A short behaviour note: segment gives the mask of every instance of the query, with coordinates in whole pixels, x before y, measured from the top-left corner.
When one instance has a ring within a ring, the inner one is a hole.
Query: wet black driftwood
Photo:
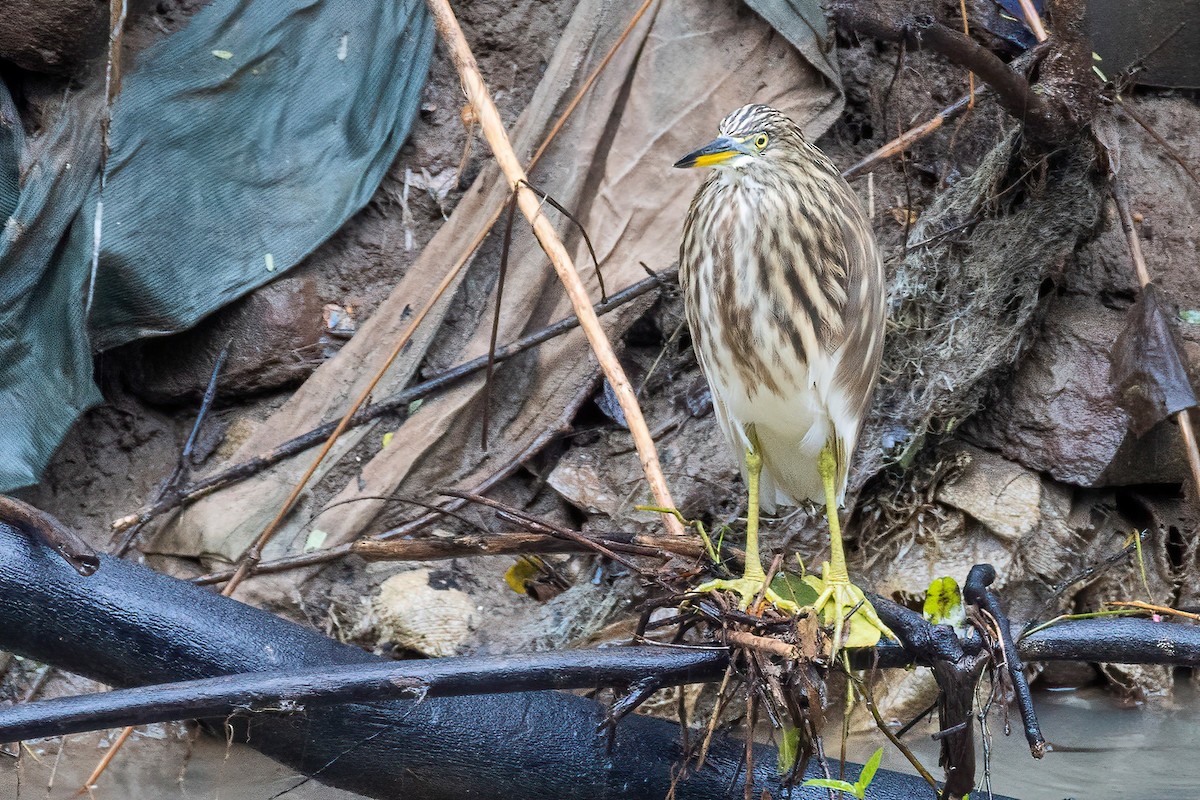
[[[597,731],[606,718],[603,706],[584,698],[557,692],[528,692],[512,694],[348,704],[313,708],[296,715],[253,715],[235,720],[236,736],[269,756],[324,783],[374,797],[419,800],[474,798],[643,798],[661,800],[670,790],[672,771],[680,762],[679,728],[666,721],[630,715],[617,726],[613,750],[608,754]],[[148,569],[104,556],[98,572],[84,579],[61,558],[15,529],[0,523],[0,647],[117,686],[134,686],[235,673],[339,664],[377,664],[383,660],[266,613]],[[677,799],[743,797],[742,744],[719,736],[710,748],[705,767],[676,786]],[[872,785],[872,796],[882,800],[930,796],[929,788],[919,778],[881,771]],[[755,752],[755,787],[779,792],[774,749],[764,747]],[[814,790],[795,790],[794,798],[824,797]]]
[[[514,757],[552,765],[569,756],[573,770],[548,776],[526,772],[498,785],[511,795],[532,785],[549,786],[562,797],[595,796],[595,789],[623,780],[622,796],[650,796],[663,789],[678,756],[673,725],[634,716],[619,726],[617,759],[605,763],[592,732],[605,720],[602,707],[580,698],[545,692],[439,700],[432,696],[577,685],[580,673],[595,669],[596,684],[622,684],[652,668],[662,684],[719,675],[727,663],[726,651],[626,649],[622,666],[605,673],[598,668],[615,654],[582,651],[514,657],[515,670],[485,658],[391,664],[264,613],[138,566],[105,557],[100,577],[83,578],[35,537],[0,523],[0,612],[8,624],[0,627],[0,646],[117,685],[169,684],[143,688],[177,704],[169,715],[142,696],[122,710],[118,693],[46,701],[0,712],[0,738],[58,734],[67,720],[74,730],[196,716],[245,705],[270,711],[237,721],[242,737],[253,727],[255,746],[298,769],[319,772],[322,781],[379,796],[401,784],[417,798],[450,796],[477,775],[505,769]],[[875,607],[905,643],[852,654],[857,668],[921,665],[932,667],[945,694],[941,709],[943,760],[951,793],[968,786],[974,768],[968,692],[985,655],[980,641],[958,639],[948,628],[929,625],[919,615],[874,595]],[[1023,637],[1016,649],[1025,660],[1072,660],[1200,666],[1200,628],[1135,619],[1067,621]],[[724,740],[706,769],[680,790],[679,797],[721,797],[737,791],[739,746]],[[409,681],[390,682],[391,696],[422,695],[422,701],[323,706],[383,693],[379,670],[412,670]],[[360,775],[389,747],[404,747],[417,763],[412,775],[389,771]],[[890,772],[875,784],[884,798],[926,789]],[[223,693],[211,680],[180,686],[179,681],[233,673]],[[759,786],[774,786],[770,769],[755,772]],[[566,786],[574,780],[592,780],[586,793]],[[301,703],[305,712],[281,716],[278,712]],[[756,763],[769,763],[770,751],[756,755]],[[633,794],[627,776],[640,775]],[[530,719],[539,737],[531,739]]]
[[[1003,657],[999,659],[1010,675],[1016,700],[1022,719],[1028,744],[1034,758],[1041,758],[1045,755],[1046,744],[1037,719],[1030,688],[1024,673],[1025,667],[1012,634],[1009,621],[1001,606],[999,599],[989,589],[997,575],[991,564],[975,565],[970,571],[963,589],[964,598],[988,613],[995,622],[1000,634],[999,650]]]
[[[878,596],[872,596],[872,601],[881,617],[900,639],[912,661],[930,667],[939,689],[938,701],[940,753],[939,764],[944,770],[944,789],[947,796],[953,798],[963,797],[975,788],[976,764],[974,721],[975,689],[989,658],[979,635],[962,640],[949,625],[932,626],[922,615]]]
[[[625,689],[651,679],[655,689],[689,683],[720,680],[728,661],[722,648],[687,649],[642,646],[482,657],[423,659],[247,673],[58,698],[0,708],[0,741],[12,741],[200,717],[214,717],[245,712],[286,714],[303,713],[308,708],[342,703],[494,694],[549,689],[587,689],[616,686]]]

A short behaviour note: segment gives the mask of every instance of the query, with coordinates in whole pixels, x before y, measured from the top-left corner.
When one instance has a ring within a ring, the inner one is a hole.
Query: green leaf
[[[211,54],[216,57],[223,60],[228,60],[233,58],[233,53],[229,51],[225,50],[212,50]]]
[[[857,796],[857,787],[853,784],[842,780],[819,778],[805,780],[801,786],[807,787],[812,786],[812,787],[832,789],[837,791],[846,792]]]
[[[789,774],[794,767],[799,753],[800,735],[800,729],[785,722],[782,727],[782,737],[778,750],[778,769],[781,776]]]
[[[879,747],[864,766],[855,785],[857,790],[855,793],[858,798],[864,798],[866,790],[872,781],[880,765],[884,749]]]
[[[818,597],[819,592],[799,577],[785,572],[779,572],[772,581],[770,588],[783,599],[792,601],[801,606],[811,605]]]
[[[1178,316],[1184,323],[1200,325],[1200,310],[1194,309],[1180,310]]]
[[[327,537],[327,533],[322,530],[314,528],[309,533],[306,538],[305,544],[303,548],[303,552],[308,553],[320,549],[323,545]]]
[[[923,613],[926,620],[935,625],[942,624],[950,625],[960,632],[966,627],[967,622],[961,589],[954,578],[948,576],[936,579],[928,586],[923,608]]]

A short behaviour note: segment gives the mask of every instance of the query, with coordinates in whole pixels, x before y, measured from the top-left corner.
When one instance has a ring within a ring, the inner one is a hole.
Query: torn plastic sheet
[[[92,381],[92,353],[142,337],[179,331],[294,266],[368,202],[405,139],[417,111],[435,37],[423,0],[353,3],[318,0],[290,4],[217,0],[196,13],[186,27],[137,54],[114,105],[103,208],[99,270],[91,276],[92,247],[99,179],[101,93],[97,85],[69,97],[55,125],[37,138],[25,138],[6,88],[0,85],[0,211],[6,220],[0,239],[0,449],[0,492],[33,483],[77,415],[101,399]]]

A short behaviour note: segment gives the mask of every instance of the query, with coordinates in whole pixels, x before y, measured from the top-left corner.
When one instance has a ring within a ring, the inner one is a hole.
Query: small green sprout
[[[806,780],[802,785],[829,789],[846,793],[851,795],[859,800],[865,800],[866,791],[873,779],[880,765],[884,749],[879,747],[864,766],[856,782],[852,783],[843,780],[819,778]]]

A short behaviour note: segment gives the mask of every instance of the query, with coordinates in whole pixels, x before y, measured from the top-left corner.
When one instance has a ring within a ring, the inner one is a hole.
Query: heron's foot
[[[821,578],[811,575],[805,576],[804,581],[819,593],[817,599],[812,605],[823,623],[834,626],[833,649],[835,653],[841,648],[874,647],[883,635],[896,641],[896,636],[879,617],[876,611],[861,589],[852,583],[846,575],[835,575],[831,569],[829,562],[824,562],[822,574],[829,577]]]
[[[740,597],[739,606],[740,610],[747,610],[756,602],[761,594],[763,603],[769,603],[784,613],[794,615],[800,611],[801,607],[798,603],[783,598],[765,584],[765,575],[745,576],[735,579],[718,579],[709,581],[695,588],[691,593],[695,594],[722,591],[733,592]]]

